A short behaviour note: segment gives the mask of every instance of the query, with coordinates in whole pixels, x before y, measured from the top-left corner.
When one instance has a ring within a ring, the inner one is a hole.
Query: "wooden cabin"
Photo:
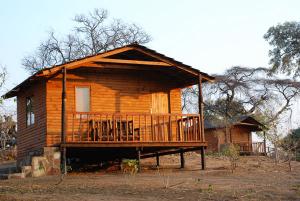
[[[209,75],[155,51],[137,44],[132,44],[78,60],[44,69],[39,71],[5,94],[4,98],[17,97],[18,148],[17,159],[19,164],[28,164],[28,156],[43,154],[45,147],[59,147],[66,151],[66,157],[79,157],[86,159],[105,160],[111,158],[135,157],[140,158],[200,149],[202,154],[202,165],[204,169],[204,150],[207,146],[204,134],[202,87],[202,82],[212,81],[213,77]],[[181,105],[181,89],[196,84],[200,88],[199,107],[200,114],[182,114]]]
[[[252,142],[252,132],[262,132],[265,127],[259,122],[252,117],[248,116],[242,116],[234,119],[231,119],[228,127],[227,128],[227,136],[226,133],[226,127],[224,122],[209,120],[205,120],[205,138],[208,144],[207,151],[214,152],[220,152],[225,145],[229,143],[233,143],[233,144],[238,146],[241,154],[250,154],[258,152],[259,153],[266,153],[265,146],[265,142]]]

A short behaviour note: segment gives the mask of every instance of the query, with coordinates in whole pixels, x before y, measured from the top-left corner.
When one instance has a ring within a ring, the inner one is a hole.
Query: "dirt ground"
[[[70,200],[74,201],[95,200],[161,200],[229,200],[300,200],[300,162],[293,162],[293,171],[289,172],[287,164],[283,163],[276,165],[271,159],[264,157],[247,156],[241,157],[236,170],[232,174],[229,168],[230,165],[228,161],[221,157],[207,157],[207,169],[204,171],[200,170],[200,155],[193,153],[186,153],[186,169],[179,169],[179,156],[175,155],[161,157],[161,166],[159,169],[155,168],[155,159],[146,159],[142,161],[143,168],[141,173],[131,176],[120,171],[113,171],[107,172],[101,171],[90,173],[72,173],[67,175],[60,184],[60,177],[56,176],[49,176],[41,178],[30,178],[22,179],[0,180],[0,200]]]

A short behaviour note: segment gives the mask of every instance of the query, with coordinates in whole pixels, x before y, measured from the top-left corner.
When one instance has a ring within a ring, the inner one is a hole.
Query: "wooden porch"
[[[240,154],[244,154],[248,155],[253,154],[266,154],[266,150],[264,142],[256,142],[252,143],[244,142],[244,143],[242,142],[238,143],[233,143],[239,147]]]
[[[168,113],[164,114],[138,113],[119,113],[97,112],[75,112],[67,115],[67,129],[66,142],[61,146],[68,147],[202,147],[206,147],[207,143],[205,141],[200,114],[173,114]]]

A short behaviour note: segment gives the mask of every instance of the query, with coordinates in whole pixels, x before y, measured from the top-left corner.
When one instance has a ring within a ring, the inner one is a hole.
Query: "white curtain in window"
[[[88,87],[76,87],[76,92],[75,90],[76,96],[76,112],[89,112],[90,110],[90,88]]]

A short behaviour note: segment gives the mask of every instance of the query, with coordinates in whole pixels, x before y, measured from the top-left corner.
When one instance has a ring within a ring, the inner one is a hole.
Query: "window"
[[[26,100],[26,125],[29,126],[33,124],[34,124],[35,118],[33,104],[33,97],[27,97]]]
[[[75,93],[76,95],[76,101],[75,99],[76,105],[76,112],[90,112],[90,88],[88,87],[76,87]]]

